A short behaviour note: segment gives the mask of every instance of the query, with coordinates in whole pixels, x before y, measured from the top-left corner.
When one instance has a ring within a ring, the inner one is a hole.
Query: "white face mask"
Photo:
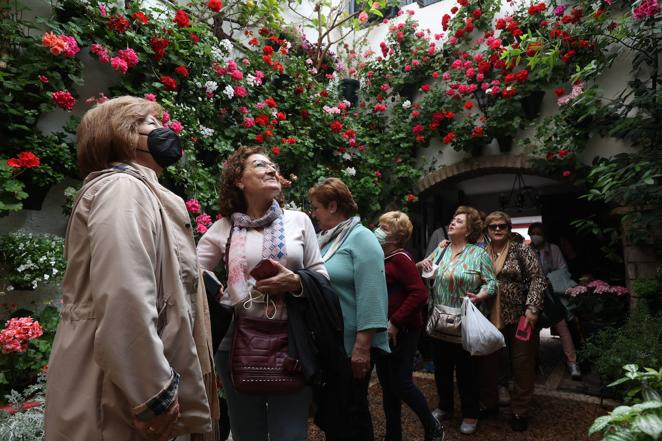
[[[545,241],[544,237],[539,235],[530,235],[531,243],[532,241],[533,245],[538,246],[542,245]]]
[[[376,228],[374,231],[374,234],[381,246],[387,243],[387,236],[385,232],[380,228]]]

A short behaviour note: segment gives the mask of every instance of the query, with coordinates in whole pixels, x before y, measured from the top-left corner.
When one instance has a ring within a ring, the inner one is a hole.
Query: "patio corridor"
[[[601,408],[599,397],[588,393],[597,395],[599,385],[593,376],[585,374],[582,381],[572,381],[562,362],[562,352],[559,339],[550,336],[547,329],[541,336],[540,365],[532,407],[531,419],[528,432],[519,433],[513,432],[510,427],[510,407],[501,407],[499,416],[481,420],[476,433],[472,435],[460,435],[459,428],[461,420],[457,410],[454,417],[444,423],[446,430],[446,441],[568,441],[599,440],[599,436],[587,437],[588,429],[596,417],[604,414],[617,403],[606,398]],[[375,441],[382,441],[384,433],[381,388],[375,376],[369,393],[375,433]],[[422,429],[414,414],[403,405],[403,433],[405,441],[423,441]],[[427,398],[431,408],[436,407],[436,394],[432,373],[415,372],[415,381]],[[321,441],[325,439],[311,423],[310,441]],[[459,397],[456,397],[456,407],[459,407]]]

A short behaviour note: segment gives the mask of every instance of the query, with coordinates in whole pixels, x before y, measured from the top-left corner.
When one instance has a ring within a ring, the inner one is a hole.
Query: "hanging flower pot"
[[[503,153],[505,153],[510,152],[512,147],[513,141],[513,137],[511,136],[504,135],[502,136],[498,136],[496,137],[499,147],[499,151]]]
[[[532,92],[528,95],[523,97],[521,100],[522,109],[527,119],[533,119],[537,117],[540,113],[541,108],[543,99],[546,92],[541,90],[537,90]]]
[[[41,210],[44,201],[50,189],[50,186],[39,186],[31,185],[25,188],[29,196],[21,202],[24,210]]]
[[[361,85],[360,81],[355,79],[349,78],[343,78],[340,83],[340,90],[342,97],[351,103],[352,107],[358,107],[358,91]]]
[[[420,86],[420,84],[416,82],[411,82],[409,83],[405,83],[398,91],[399,95],[404,98],[412,102],[413,102],[415,96]]]
[[[272,79],[272,85],[276,88],[280,90],[284,89],[292,83],[292,77],[286,74],[279,74]]]

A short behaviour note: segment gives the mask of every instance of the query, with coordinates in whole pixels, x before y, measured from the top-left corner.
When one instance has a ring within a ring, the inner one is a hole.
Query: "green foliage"
[[[11,285],[6,290],[17,289],[23,289],[27,290],[36,289],[40,283],[57,283],[62,277],[67,264],[64,258],[64,240],[60,237],[47,234],[40,234],[17,232],[0,237],[0,264],[2,268],[3,278]]]
[[[14,410],[10,412],[6,411],[0,411],[0,438],[4,441],[42,441],[44,437],[45,385],[46,387],[46,375],[40,375],[36,383],[28,387],[21,393],[13,390],[5,397],[9,407]]]
[[[21,200],[25,199],[28,195],[24,190],[24,184],[16,178],[16,174],[13,168],[9,166],[4,158],[0,158],[0,217],[8,214],[11,212],[19,211],[22,207]]]
[[[645,308],[637,308],[622,327],[606,328],[589,338],[585,350],[581,351],[582,358],[590,361],[593,367],[603,380],[609,382],[616,380],[620,376],[621,366],[630,363],[662,366],[662,316],[651,315]]]
[[[646,305],[652,314],[658,314],[662,312],[662,267],[658,267],[654,278],[641,278],[634,281],[633,288],[636,295],[647,304]]]
[[[623,366],[626,375],[608,386],[615,386],[634,382],[635,386],[628,391],[625,398],[630,405],[618,406],[608,415],[597,418],[589,429],[589,435],[602,432],[604,441],[651,441],[660,439],[662,435],[662,369],[657,370],[649,368],[640,371],[636,363]]]

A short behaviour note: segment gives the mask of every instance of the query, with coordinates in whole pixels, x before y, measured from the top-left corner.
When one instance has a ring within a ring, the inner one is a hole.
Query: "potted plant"
[[[485,114],[486,120],[485,125],[489,135],[497,139],[500,151],[506,153],[510,151],[512,147],[513,139],[522,125],[522,110],[515,99],[497,98],[494,103],[485,108]]]

